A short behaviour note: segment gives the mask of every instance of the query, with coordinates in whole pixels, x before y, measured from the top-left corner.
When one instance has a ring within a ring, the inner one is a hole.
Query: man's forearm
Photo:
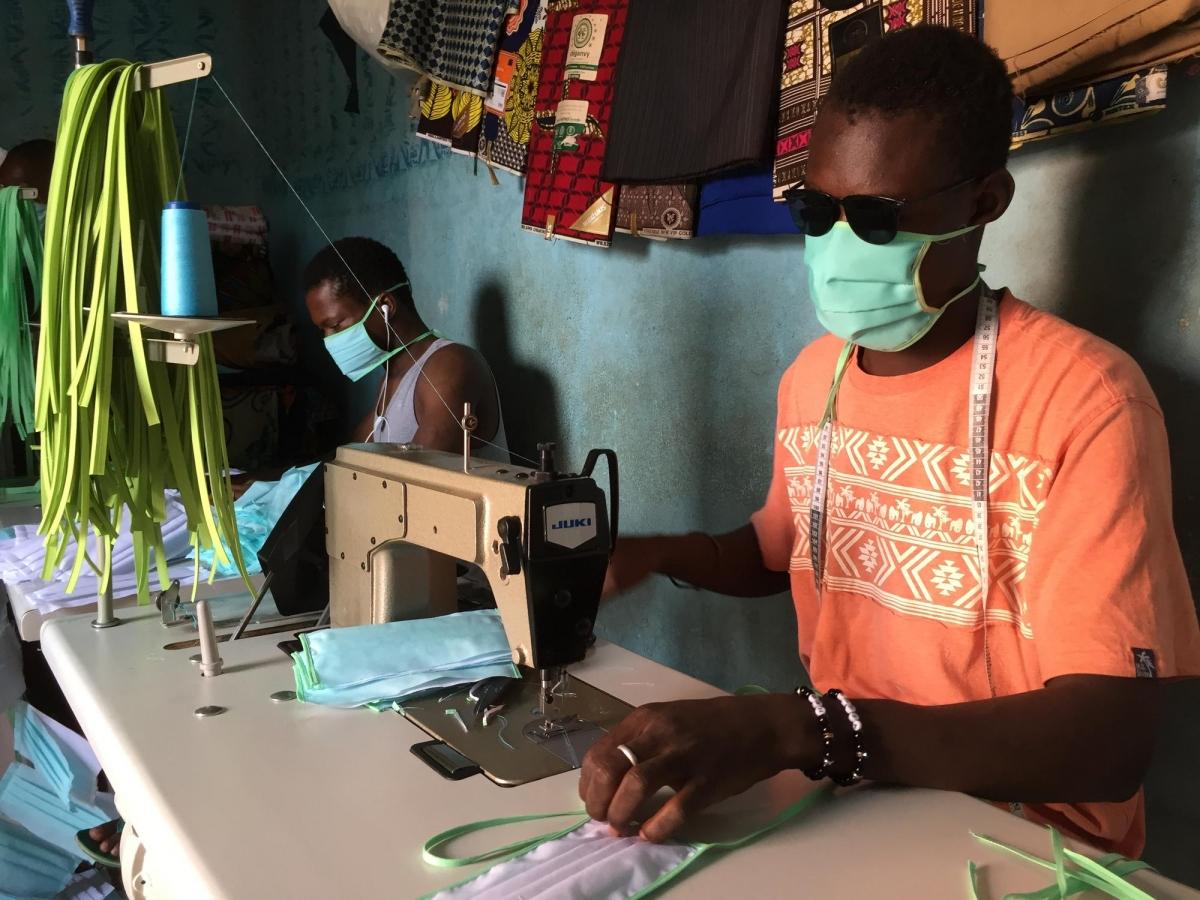
[[[770,596],[788,589],[788,574],[768,570],[764,564],[755,532],[750,524],[735,531],[717,536],[700,533],[645,538],[655,571],[690,585],[716,593],[744,597]]]
[[[1152,681],[1094,676],[1070,676],[1051,681],[1045,689],[988,700],[927,707],[882,700],[855,700],[863,725],[863,738],[868,757],[863,768],[867,780],[960,791],[991,800],[1037,802],[1102,802],[1128,799],[1140,784],[1151,755],[1158,706],[1158,685]],[[848,756],[843,733],[839,731],[839,763]],[[836,708],[829,712],[835,723],[842,714]],[[811,766],[811,759],[798,762]]]

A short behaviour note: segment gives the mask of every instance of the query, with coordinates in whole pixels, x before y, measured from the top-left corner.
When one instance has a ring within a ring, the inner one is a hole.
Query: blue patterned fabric
[[[377,50],[384,57],[450,87],[482,96],[490,94],[499,37],[507,6],[506,0],[392,0],[386,25]]]

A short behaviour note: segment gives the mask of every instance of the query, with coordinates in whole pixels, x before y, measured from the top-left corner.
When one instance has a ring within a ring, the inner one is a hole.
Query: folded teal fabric
[[[51,900],[69,883],[80,858],[43,841],[18,825],[0,818],[0,900]]]
[[[298,698],[311,703],[349,707],[406,699],[432,690],[498,676],[519,677],[498,612],[494,610],[479,610],[438,617],[364,626],[330,629],[301,635],[302,650],[292,656]]]
[[[98,794],[94,803],[62,802],[54,789],[38,771],[20,762],[13,762],[0,780],[0,815],[21,825],[35,836],[65,852],[75,854],[75,859],[81,859],[75,839],[77,831],[98,825],[116,818],[116,811],[109,797]]]
[[[288,469],[277,482],[254,482],[234,504],[240,547],[249,573],[254,574],[262,571],[257,556],[270,533],[286,509],[319,463]],[[235,577],[238,571],[232,560],[227,544],[225,549],[230,562],[216,565],[214,550],[203,548],[200,552],[201,565],[208,571],[215,569],[217,577]]]

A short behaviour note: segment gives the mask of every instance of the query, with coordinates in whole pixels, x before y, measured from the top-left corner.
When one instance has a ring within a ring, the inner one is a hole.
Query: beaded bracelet
[[[795,691],[807,700],[812,709],[821,733],[823,744],[823,751],[821,763],[817,768],[801,770],[810,780],[819,781],[827,777],[833,764],[832,751],[834,735],[831,729],[825,705],[820,696],[812,690],[806,686],[802,685]]]
[[[853,703],[839,689],[832,689],[824,696],[834,698],[840,703],[846,715],[849,728],[854,747],[854,761],[852,770],[849,775],[831,774],[832,780],[837,784],[843,786],[850,786],[859,783],[863,777],[863,765],[868,756],[864,748],[862,738],[862,721]]]

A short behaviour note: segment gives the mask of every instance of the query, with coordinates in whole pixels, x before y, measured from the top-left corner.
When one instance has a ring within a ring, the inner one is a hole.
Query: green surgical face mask
[[[408,344],[404,344],[390,351],[380,348],[370,336],[365,324],[378,307],[379,297],[407,284],[406,279],[388,288],[373,300],[365,315],[356,323],[348,328],[324,338],[324,345],[342,372],[353,381],[357,382],[386,361],[404,350],[407,346],[428,336],[429,331]]]
[[[805,237],[805,256],[809,274],[809,287],[819,320],[826,330],[848,342],[878,351],[899,351],[912,346],[926,334],[949,305],[972,291],[980,281],[979,276],[940,308],[932,308],[925,302],[919,277],[920,266],[931,245],[967,234],[979,226],[970,226],[940,235],[900,232],[890,243],[882,245],[867,243],[856,236],[846,221],[839,221],[825,235]]]

